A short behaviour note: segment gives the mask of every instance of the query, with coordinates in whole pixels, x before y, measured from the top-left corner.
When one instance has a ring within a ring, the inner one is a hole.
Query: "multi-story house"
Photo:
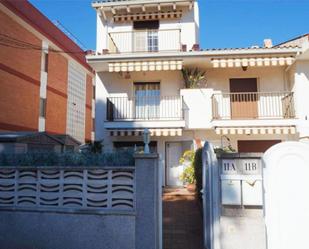
[[[174,186],[183,184],[178,178],[183,169],[179,164],[179,160],[184,150],[199,146],[206,140],[222,148],[231,147],[240,152],[263,152],[279,141],[295,140],[308,136],[308,120],[309,111],[308,97],[309,87],[308,52],[304,51],[308,42],[305,38],[297,44],[273,46],[271,40],[266,39],[263,47],[256,47],[229,49],[213,49],[201,50],[199,44],[199,14],[197,0],[138,0],[130,1],[97,1],[92,4],[97,13],[97,52],[87,55],[87,61],[96,71],[96,139],[104,139],[105,149],[137,148],[143,144],[141,136],[144,129],[148,128],[151,133],[151,149],[159,153],[163,174],[164,184]],[[198,88],[188,89],[183,72],[197,68],[207,78]]]
[[[84,51],[50,21],[39,11],[26,0],[13,1],[1,0],[0,5],[0,132],[44,132],[57,135],[70,135],[82,143],[94,139],[93,125],[94,115],[94,76],[92,68],[86,63]]]

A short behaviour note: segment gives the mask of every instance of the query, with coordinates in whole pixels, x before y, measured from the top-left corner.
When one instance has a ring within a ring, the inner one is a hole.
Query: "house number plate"
[[[261,167],[261,160],[257,159],[229,159],[227,160],[222,160],[221,169],[221,175],[261,175],[262,172]]]

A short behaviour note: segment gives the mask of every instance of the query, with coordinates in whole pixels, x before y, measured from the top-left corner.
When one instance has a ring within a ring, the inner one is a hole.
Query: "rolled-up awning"
[[[296,58],[290,57],[275,57],[277,58],[271,57],[273,58],[236,58],[216,59],[212,59],[212,64],[214,68],[223,68],[244,67],[249,67],[247,66],[255,67],[255,66],[259,67],[266,66],[282,66],[291,65],[295,59]]]
[[[171,70],[172,71],[177,70],[181,70],[182,68],[183,62],[180,60],[172,60],[170,61],[145,61],[125,62],[113,62],[108,64],[109,68],[109,72],[131,72],[150,71],[167,71]]]
[[[114,21],[117,22],[139,21],[142,20],[149,20],[168,19],[179,19],[181,18],[183,14],[182,10],[178,10],[180,11],[176,11],[170,12],[172,11],[166,12],[165,12],[157,13],[159,12],[147,13],[132,14],[116,15],[114,17]]]
[[[157,137],[164,136],[182,136],[182,129],[178,128],[159,129],[158,128],[156,129],[149,129],[151,136]],[[144,131],[143,129],[111,129],[113,130],[108,130],[110,136],[142,136],[142,135]]]
[[[285,126],[283,127],[217,127],[216,126],[215,131],[217,135],[250,135],[248,134],[257,135],[264,135],[268,134],[277,135],[283,135],[281,134],[287,135],[292,134],[296,134],[296,128],[293,126]]]

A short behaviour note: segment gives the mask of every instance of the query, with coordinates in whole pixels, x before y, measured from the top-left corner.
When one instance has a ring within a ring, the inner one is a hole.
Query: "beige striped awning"
[[[216,126],[215,131],[217,135],[250,135],[248,134],[257,135],[264,135],[269,134],[280,135],[284,134],[285,135],[292,134],[296,134],[296,128],[293,126],[285,126],[283,127],[217,127]]]
[[[177,11],[170,12],[172,11],[165,12],[161,12],[145,13],[133,14],[119,15],[115,15],[114,17],[114,21],[117,22],[139,21],[144,20],[142,21],[149,20],[168,19],[179,19],[181,18],[183,14],[181,10]]]
[[[252,66],[250,67],[259,66],[282,66],[291,65],[295,59],[296,58],[290,57],[275,57],[277,58],[271,57],[273,58],[237,58],[217,59],[212,59],[211,62],[214,68],[226,68],[241,67],[245,67]]]
[[[109,72],[131,72],[150,71],[167,71],[172,70],[170,71],[181,70],[183,65],[183,64],[182,60],[173,60],[169,61],[145,61],[125,62],[113,62],[108,64],[109,70]]]
[[[182,136],[182,129],[178,128],[174,128],[162,129],[155,128],[157,129],[149,129],[151,136],[157,137],[164,136]],[[143,129],[112,129],[114,130],[109,130],[109,135],[112,136],[142,136],[144,131]]]

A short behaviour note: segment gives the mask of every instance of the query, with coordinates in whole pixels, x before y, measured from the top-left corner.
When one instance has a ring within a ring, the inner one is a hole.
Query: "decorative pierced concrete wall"
[[[29,209],[35,208],[38,209],[48,209],[65,211],[75,209],[81,211],[90,211],[94,210],[101,211],[107,211],[122,210],[133,211],[135,204],[135,171],[133,167],[119,168],[106,168],[102,169],[98,168],[67,168],[43,167],[39,168],[19,167],[13,168],[0,168],[0,208]]]

